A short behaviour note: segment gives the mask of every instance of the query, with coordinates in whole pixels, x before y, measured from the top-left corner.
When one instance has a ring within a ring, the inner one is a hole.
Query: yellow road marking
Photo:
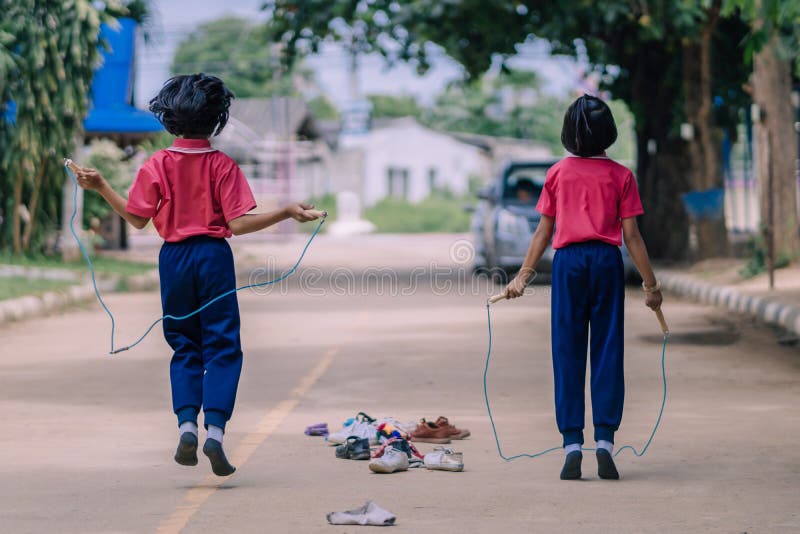
[[[298,384],[290,393],[290,398],[282,401],[265,413],[253,431],[247,434],[241,441],[231,455],[231,462],[238,467],[243,466],[260,446],[280,425],[296,406],[300,400],[328,369],[339,350],[338,347],[327,350],[318,362],[306,375],[302,377]],[[171,515],[158,526],[157,530],[158,534],[175,534],[180,532],[188,523],[192,517],[200,508],[217,490],[220,484],[220,478],[210,474],[186,493],[182,502],[176,508]]]

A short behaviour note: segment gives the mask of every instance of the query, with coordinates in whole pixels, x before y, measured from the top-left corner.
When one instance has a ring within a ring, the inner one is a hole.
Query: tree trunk
[[[686,42],[683,46],[683,92],[686,121],[692,126],[693,138],[687,144],[690,163],[690,184],[693,191],[705,191],[709,189],[724,187],[721,166],[721,149],[722,135],[714,125],[713,106],[711,58],[712,50],[712,37],[717,25],[721,0],[716,0],[708,10],[706,23],[697,40]],[[705,258],[729,255],[729,251],[727,231],[724,217],[694,221],[697,238],[697,246],[691,255],[697,258]]]
[[[800,241],[798,230],[796,168],[797,148],[791,97],[791,62],[780,55],[778,38],[774,35],[754,58],[754,69],[752,81],[754,101],[763,110],[763,120],[756,123],[757,155],[757,167],[761,190],[761,219],[763,225],[768,225],[769,202],[772,201],[772,233],[776,258],[793,258],[800,254]],[[767,179],[770,169],[772,173],[772,200],[768,196]]]
[[[24,181],[23,172],[21,169],[18,173],[14,186],[14,200],[12,218],[12,240],[14,253],[18,255],[22,253],[21,230],[21,212],[23,183]]]
[[[30,202],[30,221],[26,226],[22,238],[22,250],[26,253],[30,251],[30,245],[31,239],[37,218],[37,213],[39,205],[39,201],[42,184],[47,168],[47,157],[40,162],[38,171],[34,181]]]
[[[678,261],[687,257],[688,245],[688,222],[680,195],[689,190],[687,144],[674,134],[673,110],[680,105],[680,73],[669,70],[680,67],[670,57],[671,52],[657,46],[639,48],[635,61],[626,70],[631,73],[629,86],[631,107],[636,119],[637,155],[637,175],[644,214],[640,219],[641,230],[652,258],[664,260]]]

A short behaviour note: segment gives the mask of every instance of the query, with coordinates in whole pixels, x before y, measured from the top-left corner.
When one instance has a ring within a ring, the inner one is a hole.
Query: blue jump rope
[[[187,319],[201,312],[219,300],[244,289],[263,287],[283,281],[294,273],[302,261],[311,243],[319,232],[327,216],[327,212],[324,212],[317,226],[306,243],[297,261],[293,267],[275,279],[264,282],[244,285],[225,292],[210,300],[195,310],[185,315],[177,316],[168,314],[164,315],[153,322],[139,338],[129,345],[119,348],[115,348],[115,320],[114,316],[102,298],[97,285],[93,264],[88,253],[76,232],[74,224],[77,214],[77,207],[78,185],[76,177],[70,168],[71,160],[65,160],[65,170],[74,184],[73,201],[73,209],[69,224],[70,230],[78,245],[83,256],[88,264],[95,293],[99,302],[111,320],[110,354],[114,355],[132,348],[139,344],[152,330],[155,326],[166,319],[170,319],[178,321]]]
[[[505,298],[505,294],[490,297],[486,303],[488,334],[488,347],[483,379],[484,400],[494,436],[498,453],[503,460],[510,461],[521,458],[536,458],[557,450],[561,451],[562,447],[553,447],[533,454],[523,453],[508,457],[503,454],[491,409],[487,389],[487,378],[492,349],[492,331],[490,305]],[[667,387],[665,368],[665,355],[669,331],[660,308],[656,312],[663,334],[663,341],[661,359],[661,369],[663,390],[661,404],[658,416],[649,438],[640,452],[630,445],[625,445],[616,450],[613,454],[614,458],[626,449],[630,449],[636,457],[640,457],[644,455],[651,443],[655,435],[661,421],[666,401]],[[585,451],[595,451],[596,448],[581,447]]]
[[[73,199],[73,210],[69,222],[70,230],[89,268],[94,291],[99,302],[111,321],[110,354],[114,355],[132,348],[139,344],[158,324],[166,319],[184,320],[199,313],[219,300],[244,289],[268,286],[283,281],[296,271],[303,259],[311,243],[317,235],[325,221],[327,212],[322,218],[306,243],[298,259],[292,268],[273,280],[254,284],[249,284],[229,290],[210,300],[192,312],[180,316],[164,315],[153,322],[139,338],[129,345],[115,349],[115,317],[103,300],[98,288],[93,264],[88,253],[76,232],[74,222],[77,216],[77,207],[78,185],[76,177],[70,168],[71,160],[65,160],[65,170],[74,184]],[[506,461],[511,461],[522,457],[535,458],[562,448],[556,446],[534,454],[519,454],[507,457],[502,452],[488,397],[487,386],[487,377],[492,347],[492,334],[490,304],[506,297],[499,295],[489,299],[486,303],[488,332],[489,336],[487,355],[483,378],[484,397],[499,456]],[[663,392],[659,415],[649,438],[640,453],[630,445],[623,446],[614,453],[615,458],[622,450],[629,449],[638,457],[644,455],[653,439],[661,420],[666,400],[665,352],[669,333],[659,309],[658,313],[664,335],[661,360]],[[593,448],[582,448],[587,451],[596,450]]]

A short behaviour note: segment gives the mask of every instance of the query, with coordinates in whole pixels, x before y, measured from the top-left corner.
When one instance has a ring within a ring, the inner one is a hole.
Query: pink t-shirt
[[[621,219],[641,215],[643,210],[634,176],[629,169],[604,156],[588,158],[570,156],[561,160],[548,170],[543,190],[537,204],[537,210],[542,214],[555,218],[555,234],[552,245],[555,250],[574,243],[597,240],[618,246],[622,244]]]
[[[245,177],[235,162],[222,152],[212,149],[208,140],[176,138],[172,146],[153,154],[139,170],[128,196],[127,211],[138,216],[151,218],[160,236],[167,242],[175,242],[198,235],[226,238],[232,235],[227,223],[256,208],[256,203]]]

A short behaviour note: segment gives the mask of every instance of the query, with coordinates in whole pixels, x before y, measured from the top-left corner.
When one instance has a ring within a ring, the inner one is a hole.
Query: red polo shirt
[[[597,240],[618,246],[622,244],[621,220],[642,214],[643,210],[634,176],[629,169],[604,156],[587,158],[571,156],[561,160],[548,170],[543,190],[537,204],[537,210],[541,213],[555,218],[555,233],[552,246],[556,249],[575,243]]]
[[[143,217],[151,218],[159,234],[165,241],[174,242],[198,235],[226,238],[232,235],[227,222],[243,215],[256,207],[256,203],[245,177],[236,163],[225,154],[211,147],[208,139],[190,139],[176,138],[172,146],[154,153],[140,169],[130,190],[126,209],[130,213]]]

